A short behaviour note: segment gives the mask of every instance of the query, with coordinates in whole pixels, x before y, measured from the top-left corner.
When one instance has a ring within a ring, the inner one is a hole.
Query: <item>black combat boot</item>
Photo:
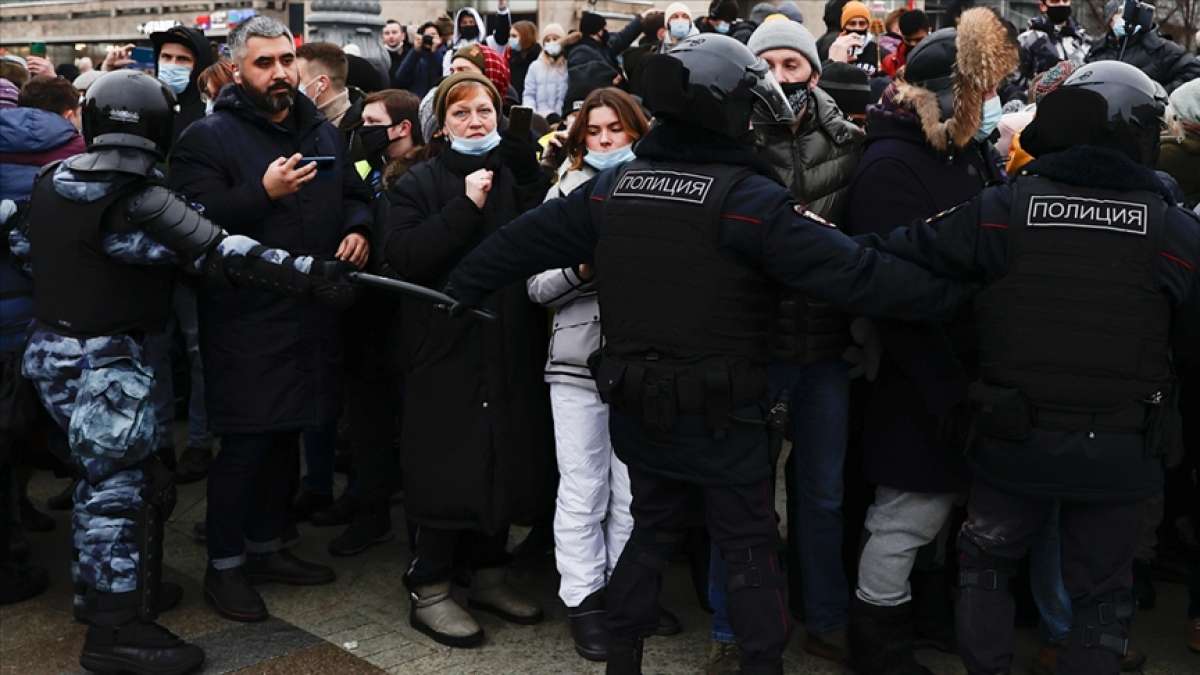
[[[858,675],[932,675],[931,671],[916,661],[913,652],[914,630],[911,603],[890,607],[873,605],[855,597],[851,606],[849,632],[849,649],[851,666]]]
[[[610,641],[608,651],[608,659],[606,665],[606,675],[642,675],[643,640],[639,638],[615,638]]]
[[[113,594],[90,591],[87,599],[89,626],[80,660],[81,666],[90,671],[103,673],[116,672],[161,675],[181,675],[198,669],[204,661],[204,652],[197,646],[188,644],[163,627],[138,613],[143,599],[139,592]]]
[[[606,614],[604,598],[604,589],[602,588],[589,595],[577,607],[567,607],[566,610],[570,631],[577,653],[585,659],[593,661],[606,661],[608,654],[609,634],[604,624]]]

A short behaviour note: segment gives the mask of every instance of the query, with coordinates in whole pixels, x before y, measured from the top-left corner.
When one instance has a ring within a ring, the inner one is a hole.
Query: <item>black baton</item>
[[[437,306],[448,310],[457,300],[439,291],[415,284],[388,277],[360,272],[349,272],[346,277],[354,283],[387,291],[415,297],[432,302]],[[467,311],[477,318],[493,322],[497,317],[493,312],[484,309],[472,308]]]

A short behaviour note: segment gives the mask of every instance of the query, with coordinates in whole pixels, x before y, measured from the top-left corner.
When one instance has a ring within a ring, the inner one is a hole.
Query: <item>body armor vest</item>
[[[53,170],[47,170],[38,180],[33,191],[29,227],[33,268],[35,315],[39,321],[71,335],[82,336],[112,335],[137,331],[156,332],[162,329],[169,315],[174,267],[166,265],[133,265],[114,260],[104,252],[102,242],[105,220],[112,217],[110,207],[123,208],[123,199],[131,194],[128,189],[120,189],[93,203],[80,203],[66,199],[56,192],[53,182]]]
[[[1161,197],[1149,192],[1121,192],[1060,185],[1041,177],[1021,177],[1014,185],[1008,237],[1008,275],[976,297],[982,380],[989,385],[1018,390],[1030,406],[1032,427],[1073,431],[1145,431],[1149,409],[1145,404],[1156,404],[1171,388],[1169,341],[1171,311],[1168,299],[1157,287],[1152,270],[1160,252],[1166,205]]]
[[[721,428],[730,411],[762,397],[765,392],[765,365],[769,358],[768,338],[776,297],[775,285],[755,270],[718,251],[723,207],[730,189],[752,172],[739,166],[648,162],[637,159],[619,170],[609,194],[592,202],[602,226],[596,253],[597,284],[606,344],[597,387],[619,407],[634,408],[653,428],[670,429],[676,412],[705,413],[714,427]]]
[[[806,295],[789,289],[781,292],[770,343],[772,359],[793,362],[805,365],[840,358],[850,344],[849,323],[847,316],[830,305],[809,299]]]

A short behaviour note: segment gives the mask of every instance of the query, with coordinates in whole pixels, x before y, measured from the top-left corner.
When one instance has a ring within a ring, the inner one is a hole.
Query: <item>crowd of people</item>
[[[916,8],[878,16],[859,0],[827,1],[822,36],[812,34],[795,3],[714,0],[703,17],[681,2],[647,10],[611,33],[604,15],[583,10],[575,27],[510,20],[507,0],[487,19],[470,6],[415,26],[389,20],[379,36],[388,62],[376,65],[346,45],[299,41],[277,20],[253,17],[220,45],[182,25],[151,35],[155,68],[145,73],[129,45],[111,48],[102,63],[54,64],[40,56],[0,55],[0,215],[5,235],[0,265],[0,562],[0,602],[23,602],[70,568],[76,618],[89,627],[80,663],[91,671],[191,672],[205,656],[154,621],[181,601],[182,589],[161,579],[163,530],[178,484],[206,481],[207,514],[192,534],[208,548],[203,600],[224,619],[253,623],[271,616],[258,584],[332,584],[337,567],[294,555],[300,524],[343,528],[327,549],[339,558],[394,540],[393,506],[402,495],[411,627],[455,649],[485,644],[478,611],[521,625],[542,622],[545,609],[507,578],[514,556],[553,554],[575,651],[617,673],[640,673],[642,639],[680,633],[680,619],[657,598],[672,558],[686,558],[698,602],[713,614],[707,673],[777,673],[793,621],[804,625],[804,650],[869,675],[928,674],[913,654],[923,647],[961,654],[971,674],[1010,671],[1014,625],[1039,625],[1034,673],[1109,673],[1142,667],[1148,657],[1127,639],[1135,611],[1153,610],[1163,575],[1190,584],[1183,641],[1200,653],[1200,461],[1196,423],[1200,216],[1200,59],[1158,29],[1151,4],[1109,0],[1103,36],[1093,40],[1073,17],[1071,0],[1046,0],[1023,31],[990,8],[964,9],[941,29]],[[53,470],[64,484],[47,508],[72,511],[73,560],[33,560],[24,533],[56,526],[26,495],[33,470]],[[389,290],[383,277],[450,293],[453,307]],[[786,537],[779,542],[774,484],[786,488]],[[513,524],[533,528],[516,552],[507,547]],[[176,457],[175,419],[187,420],[183,454]]]

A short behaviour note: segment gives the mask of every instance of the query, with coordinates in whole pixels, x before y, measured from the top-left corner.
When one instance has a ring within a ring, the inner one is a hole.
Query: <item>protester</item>
[[[1108,0],[1104,7],[1104,19],[1107,31],[1086,56],[1086,63],[1108,60],[1118,60],[1132,65],[1140,69],[1166,89],[1168,94],[1184,83],[1200,77],[1200,60],[1195,55],[1187,53],[1182,46],[1165,38],[1154,21],[1154,7],[1134,0]],[[1130,16],[1125,15],[1127,11],[1131,12]]]
[[[538,41],[538,34],[536,25],[528,21],[520,21],[514,23],[510,34],[509,43],[510,48],[507,53],[512,86],[519,97],[523,97],[526,75],[531,65],[536,62],[541,54],[542,48]]]
[[[923,40],[929,35],[930,27],[927,15],[922,10],[910,10],[902,13],[897,20],[901,38],[895,51],[884,57],[882,63],[882,68],[888,76],[894,78],[901,74],[903,69],[907,62],[907,55]]]
[[[541,621],[542,609],[506,583],[508,528],[512,522],[533,516],[541,507],[545,458],[551,457],[549,405],[538,371],[545,358],[545,314],[527,299],[523,286],[514,285],[499,293],[489,305],[500,317],[494,325],[451,320],[421,301],[402,304],[400,345],[407,389],[423,393],[406,400],[401,423],[406,516],[416,524],[414,557],[404,581],[413,595],[410,622],[414,628],[449,646],[469,647],[481,644],[484,630],[449,594],[451,577],[459,564],[472,570],[471,604],[519,625]],[[500,134],[500,94],[490,80],[475,72],[459,72],[443,81],[435,91],[435,115],[446,139],[436,157],[412,168],[388,191],[389,207],[383,245],[386,262],[403,279],[438,287],[455,263],[474,243],[540,201],[548,186],[537,166],[532,141]]]
[[[281,547],[291,470],[295,466],[300,431],[333,423],[340,409],[337,316],[329,310],[272,295],[207,288],[200,295],[201,349],[209,371],[206,394],[211,430],[221,436],[221,449],[210,468],[208,486],[206,598],[222,616],[239,621],[265,620],[268,610],[252,583],[320,584],[334,581],[332,569],[303,561]],[[205,208],[207,216],[230,233],[246,233],[266,244],[362,266],[368,257],[369,192],[347,161],[342,137],[297,90],[300,83],[293,39],[286,27],[267,17],[256,17],[238,27],[231,41],[238,83],[222,90],[212,114],[196,122],[180,139],[171,157],[171,186]],[[302,155],[333,155],[332,166],[297,165]]]
[[[822,67],[822,74],[817,86],[832,98],[838,109],[860,128],[865,125],[868,107],[875,102],[868,82],[869,78],[865,72],[848,64],[829,62]]]
[[[486,76],[498,90],[507,92],[511,83],[511,74],[508,69],[508,65],[503,58],[487,48],[472,44],[458,49],[452,56],[450,70],[451,74],[470,72]]]
[[[636,45],[627,48],[619,55],[621,60],[629,86],[629,91],[639,95],[643,90],[640,75],[642,66],[648,56],[659,53],[666,34],[665,17],[662,11],[647,11],[642,17],[640,24],[641,33]]]
[[[829,52],[831,44],[840,36],[842,29],[842,12],[847,0],[826,0],[822,19],[826,27],[826,31],[817,41],[818,54],[822,62],[829,60]]]
[[[530,65],[525,81],[521,105],[532,108],[536,114],[557,120],[561,114],[568,83],[567,64],[563,48],[564,31],[560,25],[553,23],[543,26],[541,56]]]
[[[503,59],[509,46],[508,42],[510,34],[511,22],[508,6],[508,0],[498,0],[497,12],[487,34],[484,33],[484,21],[476,9],[472,7],[464,7],[456,12],[453,25],[453,35],[447,42],[447,52],[442,63],[442,76],[451,75],[451,60],[458,49],[473,45],[477,45]]]
[[[872,75],[882,66],[883,55],[876,37],[870,33],[871,14],[866,5],[856,0],[851,0],[842,7],[841,22],[841,34],[830,44],[828,58],[832,61],[852,64]]]
[[[92,69],[81,74],[73,80],[73,85],[82,97],[88,89],[104,72]]]
[[[398,69],[393,76],[392,86],[410,91],[420,98],[433,89],[442,78],[442,64],[447,49],[434,22],[426,22],[420,26],[417,32],[419,37],[414,47],[408,51]]]
[[[177,97],[179,112],[175,117],[173,135],[176,140],[188,125],[205,115],[205,105],[201,98],[201,93],[196,81],[199,74],[213,63],[212,51],[208,40],[200,30],[177,26],[165,31],[152,33],[150,37],[155,49],[155,58],[158,78],[166,84]]]
[[[299,92],[309,98],[330,123],[346,134],[360,124],[363,101],[363,92],[350,89],[347,85],[348,61],[342,49],[332,43],[310,42],[302,45],[295,51],[300,78]]]
[[[388,79],[392,86],[396,86],[398,73],[407,54],[414,46],[409,42],[408,34],[404,26],[394,19],[388,19],[383,28],[381,35],[381,42],[388,56]]]
[[[660,51],[666,52],[686,38],[700,33],[692,17],[690,8],[682,2],[674,2],[669,4],[664,12],[667,30]]]
[[[711,0],[707,16],[701,18],[696,22],[698,31],[703,33],[712,32],[730,36],[745,44],[758,24],[743,20],[739,18],[740,10],[736,0]]]
[[[951,584],[942,565],[914,571],[918,549],[934,541],[967,483],[962,454],[963,405],[971,375],[970,346],[945,336],[941,328],[880,321],[884,357],[867,402],[863,420],[864,476],[877,488],[865,525],[868,535],[859,563],[858,582],[850,613],[850,653],[854,670],[865,675],[878,675],[899,667],[908,672],[926,672],[913,658],[913,638],[931,639],[943,649],[954,649],[949,630]],[[904,81],[889,86],[879,107],[868,111],[866,149],[853,181],[844,226],[849,234],[877,233],[886,236],[893,228],[935,215],[977,195],[990,182],[1000,180],[999,160],[984,140],[999,119],[987,111],[996,104],[994,86],[1018,64],[1015,44],[1009,42],[997,16],[989,8],[965,11],[958,27],[935,32],[910,53]]]
[[[577,68],[593,62],[600,62],[610,67],[615,74],[619,73],[618,56],[634,42],[641,30],[641,21],[655,10],[651,9],[631,20],[619,33],[612,35],[606,29],[607,20],[603,15],[587,11],[582,11],[578,32],[569,34],[563,42],[563,49],[566,54],[568,69]]]
[[[1071,0],[1042,0],[1039,4],[1040,14],[1029,20],[1028,28],[1018,36],[1021,52],[1020,73],[1026,82],[1030,82],[1036,76],[1062,61],[1068,61],[1075,66],[1083,65],[1092,41],[1072,15]]]
[[[587,360],[601,345],[599,310],[590,267],[583,265],[575,268],[553,269],[531,278],[527,284],[530,299],[554,310],[553,334],[544,379],[549,383],[560,477],[554,526],[556,563],[560,574],[559,596],[567,609],[567,617],[577,652],[586,659],[601,661],[607,657],[608,634],[604,624],[604,590],[633,527],[628,471],[615,456],[608,433],[608,407],[600,398]],[[635,100],[616,88],[602,88],[589,94],[569,131],[566,144],[566,160],[560,169],[558,182],[546,196],[546,200],[563,197],[601,171],[633,158],[632,144],[647,133],[649,124]]]
[[[200,89],[206,105],[206,115],[211,113],[222,89],[226,86],[235,82],[235,71],[233,65],[223,60],[215,63],[201,72],[197,79],[197,84]]]
[[[1194,79],[1176,89],[1169,97],[1169,125],[1161,147],[1158,169],[1172,176],[1179,184],[1184,194],[1184,206],[1194,209],[1200,201],[1200,79]]]

